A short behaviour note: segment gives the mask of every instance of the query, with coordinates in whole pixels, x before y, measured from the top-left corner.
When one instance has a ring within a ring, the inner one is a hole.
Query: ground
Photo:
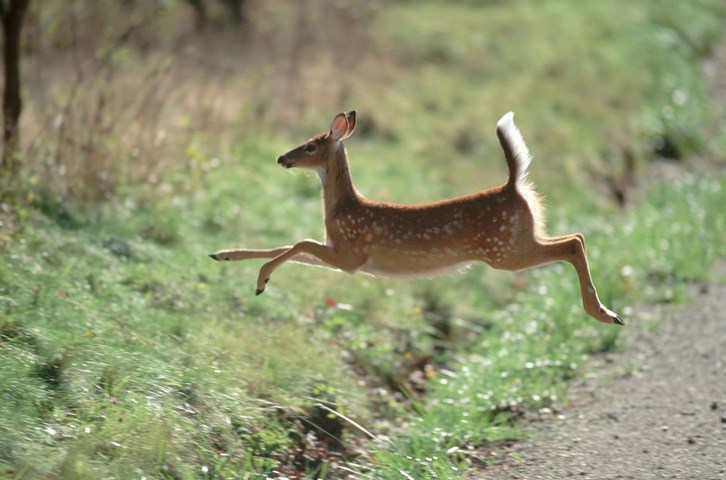
[[[708,285],[699,289],[691,304],[683,309],[656,307],[639,312],[643,325],[657,321],[662,324],[655,330],[639,327],[637,318],[630,322],[631,333],[625,335],[630,346],[620,353],[608,354],[589,377],[572,388],[570,404],[555,415],[545,415],[532,425],[533,433],[531,440],[514,445],[503,460],[470,477],[477,480],[494,479],[556,479],[572,477],[586,479],[646,479],[667,478],[704,480],[726,478],[726,285]]]

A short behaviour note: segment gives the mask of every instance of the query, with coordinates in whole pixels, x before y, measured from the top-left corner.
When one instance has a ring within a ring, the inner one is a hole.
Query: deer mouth
[[[292,167],[293,166],[293,162],[287,157],[284,155],[282,155],[277,158],[277,164],[283,167],[288,169]]]

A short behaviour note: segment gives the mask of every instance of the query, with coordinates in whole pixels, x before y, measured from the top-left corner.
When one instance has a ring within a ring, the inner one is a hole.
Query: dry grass
[[[28,181],[54,200],[73,199],[85,203],[113,197],[130,185],[155,184],[194,161],[192,150],[209,145],[222,152],[233,142],[273,127],[295,127],[323,111],[326,116],[344,104],[354,86],[364,57],[377,55],[369,47],[365,26],[375,11],[366,1],[343,6],[334,1],[302,2],[293,7],[281,1],[251,3],[248,16],[255,21],[247,29],[194,32],[187,8],[181,5],[158,9],[137,6],[132,15],[121,16],[118,7],[103,12],[95,2],[82,2],[76,10],[54,3],[56,17],[66,19],[72,28],[49,36],[34,29],[43,15],[35,10],[29,31],[34,49],[25,58],[26,107],[23,123]]]

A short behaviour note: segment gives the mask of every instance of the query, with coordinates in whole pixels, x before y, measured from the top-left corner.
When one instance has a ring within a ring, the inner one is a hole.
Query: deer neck
[[[336,211],[352,203],[357,203],[359,200],[359,196],[353,184],[350,171],[347,153],[342,145],[332,153],[336,157],[333,162],[328,162],[326,169],[318,171],[323,187],[322,194],[326,218],[330,218],[334,215]]]

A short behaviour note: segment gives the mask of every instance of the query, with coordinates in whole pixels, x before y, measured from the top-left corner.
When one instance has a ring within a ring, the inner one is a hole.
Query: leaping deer
[[[571,262],[577,272],[585,312],[601,322],[624,325],[622,319],[600,302],[590,274],[583,235],[579,233],[555,237],[546,235],[543,206],[533,186],[526,178],[531,156],[510,111],[499,120],[496,131],[509,168],[509,180],[502,185],[468,195],[428,204],[400,204],[372,201],[358,193],[352,182],[347,152],[342,142],[352,134],[356,125],[356,110],[333,117],[329,132],[320,134],[277,158],[277,163],[286,168],[305,168],[315,171],[322,181],[325,222],[325,244],[307,238],[291,246],[263,250],[241,249],[221,250],[208,256],[216,260],[272,259],[261,267],[257,282],[257,295],[262,293],[273,272],[285,262],[290,261],[322,266],[351,273],[362,271],[373,275],[414,278],[431,277],[458,270],[475,261],[482,261],[497,269],[514,271],[559,261]]]

